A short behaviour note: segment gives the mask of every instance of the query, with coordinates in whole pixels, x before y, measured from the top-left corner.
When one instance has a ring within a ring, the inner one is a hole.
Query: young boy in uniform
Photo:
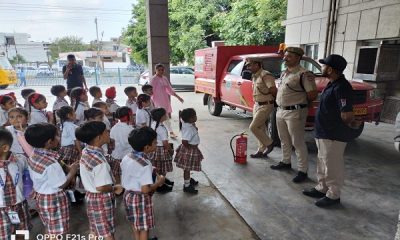
[[[89,88],[89,92],[92,97],[94,98],[92,104],[92,108],[93,107],[93,103],[94,104],[98,102],[103,102],[101,98],[102,98],[102,93],[101,89],[97,86],[93,86]]]
[[[136,99],[138,95],[137,90],[136,88],[132,86],[129,86],[124,89],[124,92],[128,98],[126,102],[126,106],[130,108],[132,110],[133,114],[136,114],[137,108],[137,102],[136,104],[137,99]]]

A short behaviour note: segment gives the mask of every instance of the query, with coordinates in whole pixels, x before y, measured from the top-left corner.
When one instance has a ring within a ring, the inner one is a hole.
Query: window
[[[375,65],[378,51],[378,47],[368,47],[364,48],[360,48],[359,51],[358,62],[357,69],[356,73],[369,74],[374,74],[375,70]]]
[[[233,68],[237,66],[242,60],[232,60],[228,67],[227,72],[231,72]]]
[[[178,68],[171,68],[170,71],[170,73],[175,74],[180,74],[180,72]]]
[[[181,70],[182,74],[194,74],[192,70],[191,69],[183,68]]]
[[[304,46],[305,51],[305,55],[314,60],[317,60],[318,58],[318,51],[319,45],[317,44],[310,44]],[[301,64],[301,65],[310,71],[314,72],[314,73],[318,71],[318,69],[311,63],[307,61],[303,61],[302,60],[303,64]]]
[[[230,72],[230,74],[238,76],[241,76],[242,70],[243,70],[244,62],[245,61],[240,61]]]
[[[308,70],[314,73],[315,74],[320,74],[322,73],[321,70],[320,66],[317,63],[317,62],[312,61],[308,59],[303,59],[299,62],[301,63],[299,64]]]

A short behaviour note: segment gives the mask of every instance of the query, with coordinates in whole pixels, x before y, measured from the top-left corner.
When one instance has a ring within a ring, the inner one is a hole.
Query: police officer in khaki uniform
[[[295,151],[298,161],[298,172],[297,177],[293,178],[293,182],[298,183],[302,182],[307,178],[308,160],[308,152],[304,138],[305,132],[305,125],[308,112],[308,103],[316,98],[318,93],[316,87],[315,78],[313,73],[300,66],[300,61],[304,53],[303,49],[296,47],[286,47],[283,59],[287,69],[281,73],[281,82],[279,86],[276,101],[278,108],[276,118],[278,132],[281,142],[282,156],[282,160],[276,165],[270,167],[275,170],[291,169],[291,158],[293,146]]]
[[[262,69],[262,59],[251,58],[248,66],[250,71],[252,72],[253,92],[253,97],[255,103],[253,109],[253,119],[250,125],[250,131],[254,134],[258,141],[258,149],[256,153],[249,155],[253,158],[258,158],[267,157],[267,154],[273,150],[273,142],[269,136],[267,135],[266,122],[274,108],[274,97],[276,96],[277,90],[275,84],[275,79],[271,73]]]

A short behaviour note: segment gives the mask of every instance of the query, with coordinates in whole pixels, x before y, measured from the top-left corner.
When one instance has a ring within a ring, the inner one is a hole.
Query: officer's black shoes
[[[281,162],[280,161],[277,165],[273,165],[272,164],[271,169],[276,170],[278,170],[291,169],[291,165],[290,163],[288,164]]]
[[[253,158],[261,158],[265,157],[264,153],[262,152],[257,152],[253,154],[250,154],[250,157]]]
[[[274,148],[274,146],[275,145],[271,144],[267,147],[267,149],[262,153],[267,156],[270,152],[271,153]]]
[[[174,182],[170,180],[167,178],[165,178],[165,184],[169,185],[170,186],[174,186]]]
[[[324,208],[325,207],[329,207],[335,205],[340,204],[340,198],[336,199],[331,199],[325,196],[325,197],[322,198],[315,202],[315,204],[316,206]]]
[[[294,177],[292,181],[295,183],[300,183],[306,180],[307,178],[307,173],[301,172],[303,171],[299,171],[296,177]]]
[[[200,183],[199,182],[192,178],[190,178],[190,185],[196,186]]]
[[[183,189],[184,192],[192,194],[196,194],[198,193],[198,189],[197,191],[194,186],[190,184],[188,187],[184,186]]]
[[[309,197],[316,198],[320,198],[318,199],[325,197],[325,193],[323,193],[319,191],[314,188],[310,188],[312,189],[307,189],[303,190],[303,194]]]
[[[173,187],[166,184],[163,184],[163,185],[157,188],[156,191],[160,193],[164,193],[171,192],[173,188]]]

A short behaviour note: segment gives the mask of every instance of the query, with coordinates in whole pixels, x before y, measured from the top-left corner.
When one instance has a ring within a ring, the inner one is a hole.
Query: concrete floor
[[[322,239],[377,239],[381,240],[394,238],[398,217],[400,193],[400,156],[393,148],[393,126],[386,124],[375,125],[367,123],[364,132],[360,138],[348,144],[345,155],[346,180],[341,198],[342,205],[329,209],[321,209],[314,206],[314,200],[301,195],[301,189],[315,186],[315,163],[317,151],[311,132],[307,134],[306,141],[310,152],[309,181],[302,184],[294,184],[291,180],[295,174],[295,170],[282,172],[270,170],[269,166],[281,159],[280,148],[275,148],[268,159],[249,159],[246,166],[234,164],[228,141],[232,136],[247,129],[251,119],[238,115],[239,111],[224,110],[221,117],[214,117],[208,114],[206,106],[201,106],[202,94],[180,93],[185,100],[183,105],[173,100],[174,112],[173,117],[175,127],[177,128],[177,110],[188,107],[194,107],[198,115],[198,124],[201,141],[200,147],[205,157],[203,164],[203,172],[193,175],[200,180],[200,192],[198,196],[186,196],[182,191],[182,171],[174,170],[173,178],[176,182],[176,187],[173,192],[165,195],[155,195],[156,216],[157,224],[156,234],[161,239]],[[83,207],[72,209],[72,231],[83,234],[88,233],[88,225]],[[121,204],[118,209],[117,228],[117,239],[127,239],[132,232],[124,218],[124,210]],[[255,138],[250,134],[248,153],[256,151]],[[44,231],[36,218],[34,232]],[[117,99],[121,104],[125,102],[125,97],[120,93]],[[295,155],[291,165],[296,168]],[[118,87],[116,92],[122,92],[123,87]],[[45,93],[49,88],[42,88]],[[54,101],[49,97],[49,102]]]

